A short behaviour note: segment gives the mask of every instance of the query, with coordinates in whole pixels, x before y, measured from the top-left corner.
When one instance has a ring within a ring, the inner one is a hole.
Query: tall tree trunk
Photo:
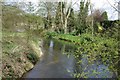
[[[61,1],[61,28],[63,25],[63,3]]]
[[[67,31],[67,18],[65,18],[64,28],[64,32],[66,35]]]
[[[92,35],[93,37],[94,33],[94,25],[93,27],[94,22],[93,19],[94,21],[93,16],[92,14],[91,23]],[[91,0],[89,0],[90,4],[91,15],[93,12],[93,10]]]
[[[65,19],[64,28],[64,32],[66,35],[67,31],[67,28],[68,18],[71,12],[71,5],[68,9],[68,13],[65,15]]]

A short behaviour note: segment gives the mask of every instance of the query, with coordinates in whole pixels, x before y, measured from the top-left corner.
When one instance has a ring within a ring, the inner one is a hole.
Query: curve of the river
[[[76,70],[75,60],[73,56],[71,55],[68,56],[64,53],[69,53],[69,54],[74,52],[75,48],[75,45],[67,43],[63,43],[52,39],[48,40],[44,40],[43,43],[42,47],[43,51],[43,55],[37,63],[33,69],[24,75],[24,78],[71,78],[74,76],[70,75],[75,72],[77,69]],[[99,78],[107,77],[108,78],[112,78],[113,76],[113,72],[108,69],[108,67],[102,64],[98,61],[93,64],[94,65],[90,65],[86,62],[88,62],[85,55],[82,55],[82,65],[81,63],[82,67],[80,70],[89,73],[86,76],[90,78],[95,78],[97,76]],[[95,70],[99,72],[99,74],[96,74],[92,75],[93,70]],[[86,68],[86,69],[83,68],[87,67]],[[105,72],[103,71],[106,70]]]

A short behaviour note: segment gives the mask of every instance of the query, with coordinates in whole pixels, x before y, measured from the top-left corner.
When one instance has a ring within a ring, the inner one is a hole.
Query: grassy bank
[[[75,36],[68,34],[60,34],[53,32],[50,33],[49,31],[46,35],[47,37],[51,37],[59,40],[63,40],[64,41],[77,43],[80,42],[80,37],[79,36]]]
[[[48,31],[47,36],[47,37],[51,37],[56,39],[64,41],[71,42],[75,44],[79,45],[86,41],[93,40],[93,38],[97,39],[97,40],[101,39],[99,37],[95,37],[94,35],[94,37],[90,34],[83,34],[79,36],[75,36],[68,34],[58,34],[54,32],[50,33]]]
[[[99,35],[93,36],[90,34],[85,33],[80,35],[81,36],[75,36],[68,34],[62,34],[52,33],[48,33],[48,37],[52,37],[59,40],[66,41],[72,43],[73,43],[79,46],[77,50],[75,51],[74,55],[77,60],[77,63],[78,65],[82,63],[82,61],[80,59],[82,54],[87,54],[87,58],[89,62],[89,64],[93,64],[95,60],[96,61],[97,59],[101,59],[100,60],[104,65],[108,65],[109,63],[109,68],[114,72],[115,72],[118,77],[119,75],[119,69],[118,62],[120,61],[119,56],[119,51],[118,53],[119,49],[118,46],[119,42],[117,38],[116,37],[114,38],[115,37],[103,36]],[[75,77],[86,77],[86,75],[85,74],[88,74],[86,73],[84,73],[84,75],[81,73],[82,74],[77,73],[76,75],[75,73]],[[96,74],[98,73],[100,72],[96,72]]]
[[[39,48],[39,45],[37,44],[38,42],[38,38],[33,38],[32,36],[29,40],[29,43],[28,41],[27,34],[25,33],[15,32],[3,31],[2,42],[2,60],[3,64],[2,67],[2,77],[5,78],[20,78],[23,74],[24,73],[31,69],[38,60],[40,56],[40,52],[41,52]]]

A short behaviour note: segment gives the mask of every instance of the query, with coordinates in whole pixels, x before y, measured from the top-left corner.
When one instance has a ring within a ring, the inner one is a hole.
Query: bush
[[[58,35],[57,34],[56,32],[47,32],[46,35],[47,38],[50,38]]]
[[[81,35],[81,40],[79,48],[77,49],[74,55],[75,57],[78,61],[77,60],[78,65],[80,65],[82,61],[81,59],[80,61],[81,55],[86,54],[87,56],[87,57],[89,64],[92,64],[94,61],[99,60],[105,65],[108,65],[109,63],[109,68],[110,68],[114,71],[116,72],[118,68],[117,63],[119,59],[118,50],[118,41],[116,39],[112,38],[108,39],[104,37],[97,36],[93,36],[93,37],[89,34],[85,34]],[[84,76],[80,75],[82,76],[78,76],[81,77],[86,77]]]
[[[39,58],[38,59],[37,55],[34,54],[36,53],[29,53],[28,52],[27,57],[33,64],[37,64],[35,63],[37,62]]]

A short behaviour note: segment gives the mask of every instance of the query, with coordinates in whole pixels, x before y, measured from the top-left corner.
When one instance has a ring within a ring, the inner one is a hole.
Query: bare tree
[[[67,29],[68,19],[70,15],[71,11],[71,9],[73,6],[74,5],[78,2],[77,1],[74,3],[73,4],[71,0],[69,3],[65,2],[64,3],[64,9],[62,15],[61,21],[63,22],[64,21],[63,27],[65,28],[63,28],[64,30],[65,35],[68,31]],[[61,8],[62,8],[62,7],[61,6]],[[62,21],[62,19],[63,19],[63,20]]]

